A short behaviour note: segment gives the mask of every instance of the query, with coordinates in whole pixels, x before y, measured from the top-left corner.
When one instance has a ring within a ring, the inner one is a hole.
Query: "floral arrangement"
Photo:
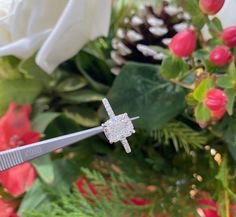
[[[235,49],[236,45],[236,24],[234,19],[236,6],[233,0],[167,0],[150,2],[122,0],[92,0],[88,1],[80,0],[23,0],[0,0],[0,150],[3,151],[59,136],[98,126],[107,119],[101,103],[104,96],[108,98],[117,114],[127,112],[131,117],[140,116],[139,120],[135,121],[136,134],[129,139],[132,150],[131,154],[126,155],[120,145],[109,145],[104,135],[98,135],[0,173],[0,217],[132,217],[136,216],[145,217],[236,217],[235,163],[236,159],[236,117],[235,113],[236,85]]]

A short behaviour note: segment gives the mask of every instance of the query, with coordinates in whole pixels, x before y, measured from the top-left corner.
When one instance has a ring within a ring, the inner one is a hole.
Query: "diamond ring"
[[[130,118],[129,118],[127,113],[121,114],[116,116],[109,103],[107,99],[106,98],[102,100],[102,101],[110,119],[104,123],[102,125],[104,129],[104,133],[110,143],[115,143],[119,141],[121,142],[126,152],[128,153],[132,152],[128,142],[127,137],[131,136],[135,132],[132,120],[138,119],[140,117]]]

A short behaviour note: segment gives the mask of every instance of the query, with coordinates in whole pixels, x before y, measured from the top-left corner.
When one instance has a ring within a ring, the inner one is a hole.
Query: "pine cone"
[[[163,48],[167,48],[170,41],[173,36],[178,32],[188,27],[188,23],[191,18],[190,15],[183,11],[183,8],[173,6],[169,1],[165,0],[162,5],[161,10],[155,10],[154,6],[148,5],[144,6],[140,9],[142,14],[139,16],[135,14],[125,20],[124,28],[118,30],[116,36],[112,42],[113,50],[111,54],[112,59],[116,62],[117,67],[113,68],[113,73],[117,74],[119,71],[121,66],[128,61],[134,61],[138,62],[160,64],[165,56],[165,54],[161,52],[157,52],[150,48],[149,45],[158,46]]]

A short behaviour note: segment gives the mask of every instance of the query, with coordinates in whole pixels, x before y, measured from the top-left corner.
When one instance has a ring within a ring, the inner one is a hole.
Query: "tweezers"
[[[104,105],[110,119],[100,126],[90,129],[66,135],[42,141],[28,145],[19,147],[12,149],[0,152],[0,172],[32,160],[61,148],[63,148],[72,144],[93,136],[98,134],[104,132],[106,136],[110,143],[121,141],[127,153],[130,153],[131,151],[130,147],[126,138],[135,132],[133,126],[132,121],[140,117],[131,118],[130,119],[126,113],[116,116],[115,115],[107,99],[103,99],[102,101]]]

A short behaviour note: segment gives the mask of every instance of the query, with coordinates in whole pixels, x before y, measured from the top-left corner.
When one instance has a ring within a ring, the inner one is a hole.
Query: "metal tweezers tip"
[[[132,121],[136,120],[140,118],[139,116],[135,117],[129,119]]]

